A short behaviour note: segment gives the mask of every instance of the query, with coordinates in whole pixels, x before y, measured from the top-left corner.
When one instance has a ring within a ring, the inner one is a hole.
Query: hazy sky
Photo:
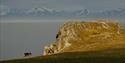
[[[99,10],[108,9],[121,8],[125,8],[125,0],[0,0],[2,6],[3,5],[8,6],[10,8],[27,8],[40,7],[44,7],[60,10],[74,10],[84,8],[86,8],[90,10]]]
[[[0,23],[0,60],[3,59],[8,59],[19,58],[23,57],[23,53],[28,52],[32,52],[33,56],[37,56],[38,54],[38,56],[42,55],[43,51],[43,47],[46,45],[48,45],[53,42],[55,41],[56,34],[59,28],[60,24],[63,24],[60,22],[44,22],[40,23]]]

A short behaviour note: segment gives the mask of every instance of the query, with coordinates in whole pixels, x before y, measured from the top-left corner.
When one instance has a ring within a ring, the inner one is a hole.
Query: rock
[[[103,20],[97,20],[95,21],[91,21],[87,22],[89,21],[73,22],[67,22],[63,24],[59,30],[59,31],[56,37],[56,41],[55,41],[53,46],[52,44],[50,48],[49,46],[49,50],[53,49],[51,50],[55,51],[53,53],[49,53],[52,54],[66,52],[72,52],[85,51],[96,50],[96,48],[98,49],[107,48],[111,45],[107,46],[101,48],[101,46],[99,45],[102,41],[102,44],[106,44],[104,43],[108,44],[106,42],[114,41],[113,44],[115,41],[116,37],[120,35],[120,28],[118,23],[113,21]],[[48,54],[44,54],[44,55],[48,55]],[[94,45],[96,44],[99,46]],[[96,47],[100,46],[99,48]],[[46,47],[45,49],[47,49]],[[46,53],[48,53],[47,51]]]

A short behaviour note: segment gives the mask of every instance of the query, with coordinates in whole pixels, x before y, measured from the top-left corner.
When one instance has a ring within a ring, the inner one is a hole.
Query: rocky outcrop
[[[112,48],[116,48],[122,45],[122,46],[125,45],[125,35],[120,33],[121,31],[119,24],[117,22],[106,20],[96,20],[94,21],[85,21],[77,22],[79,21],[73,22],[67,22],[63,24],[59,30],[59,32],[58,32],[56,37],[56,41],[48,47],[46,46],[45,45],[44,51],[44,55],[49,55],[57,53],[67,52],[71,52],[86,51],[92,51],[105,49]],[[120,37],[122,38],[117,38]]]

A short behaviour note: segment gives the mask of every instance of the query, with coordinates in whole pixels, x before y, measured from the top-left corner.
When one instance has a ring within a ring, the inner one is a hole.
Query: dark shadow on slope
[[[83,52],[68,52],[51,55],[45,56],[36,57],[28,59],[20,59],[16,60],[4,61],[0,62],[3,63],[125,63],[125,48],[122,48],[118,49],[111,49],[99,51],[95,51]]]

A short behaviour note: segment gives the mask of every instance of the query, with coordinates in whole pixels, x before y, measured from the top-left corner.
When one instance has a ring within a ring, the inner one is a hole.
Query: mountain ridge
[[[0,10],[0,16],[5,16],[3,17],[12,16],[10,17],[14,16],[12,17],[17,16],[21,16],[19,17],[23,16],[21,17],[26,16],[31,16],[36,17],[34,16],[39,17],[60,17],[65,18],[63,17],[67,18],[65,17],[74,18],[75,17],[80,18],[87,17],[92,18],[96,18],[94,17],[98,18],[102,18],[100,17],[105,18],[113,18],[120,17],[124,18],[125,14],[125,9],[120,9],[122,8],[110,10],[104,10],[96,12],[92,12],[87,9],[83,9],[71,11],[72,12],[63,10],[58,10],[46,8],[36,8],[24,9],[12,8],[2,7]]]

